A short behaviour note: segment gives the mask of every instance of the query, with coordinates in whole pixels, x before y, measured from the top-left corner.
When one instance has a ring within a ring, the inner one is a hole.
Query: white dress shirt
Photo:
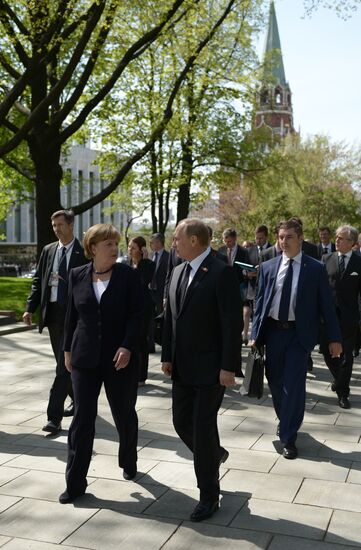
[[[52,272],[51,276],[49,280],[49,284],[51,288],[50,302],[57,302],[58,282],[58,276],[59,264],[62,254],[62,249],[65,248],[67,253],[65,254],[66,258],[67,270],[68,270],[70,258],[73,249],[75,238],[65,246],[59,241],[54,258]]]
[[[205,258],[210,254],[211,249],[210,245],[205,251],[195,258],[190,262],[187,262],[191,265],[191,270],[189,276],[188,285],[187,289],[188,288],[192,281],[195,275]]]
[[[340,261],[340,257],[343,255],[344,256],[345,268],[346,270],[349,261],[351,257],[352,253],[352,250],[351,250],[348,252],[343,254],[340,252],[339,251],[337,252],[338,256],[338,260]]]
[[[283,253],[278,272],[274,290],[275,290],[270,310],[269,316],[274,319],[278,320],[279,309],[284,280],[288,269],[290,259]],[[302,258],[302,252],[301,252],[293,258],[293,269],[292,286],[288,321],[295,321],[295,312],[297,293],[298,283]]]

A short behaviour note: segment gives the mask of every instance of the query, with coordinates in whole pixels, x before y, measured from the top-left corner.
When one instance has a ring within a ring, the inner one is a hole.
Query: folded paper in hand
[[[253,272],[257,272],[257,267],[251,264],[246,263],[237,261],[233,262],[238,265],[243,269],[246,271]]]
[[[248,354],[243,383],[240,388],[241,395],[247,395],[250,397],[256,397],[259,399],[263,396],[264,380],[264,358],[258,349],[252,348]]]

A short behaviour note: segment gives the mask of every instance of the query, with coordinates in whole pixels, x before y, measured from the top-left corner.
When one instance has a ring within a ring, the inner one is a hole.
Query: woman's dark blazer
[[[144,295],[145,304],[145,308],[148,312],[149,310],[153,311],[154,305],[152,298],[151,293],[149,286],[152,281],[156,267],[155,262],[147,258],[144,258],[139,261],[136,271],[139,273]]]
[[[143,295],[139,275],[137,271],[124,264],[115,263],[108,286],[104,292],[99,303],[96,298],[92,283],[92,275],[93,263],[71,270],[69,278],[69,298],[64,330],[64,351],[71,351],[71,365],[76,368],[93,369],[100,365],[105,366],[113,363],[113,358],[117,349],[123,347],[133,351],[137,348],[139,334],[142,321],[144,304]]]

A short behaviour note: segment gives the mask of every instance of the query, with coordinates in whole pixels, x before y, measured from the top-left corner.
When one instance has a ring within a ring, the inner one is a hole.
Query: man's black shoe
[[[343,409],[350,409],[351,407],[349,400],[347,397],[340,397],[339,400],[339,406]]]
[[[137,470],[136,465],[135,467],[127,469],[123,469],[123,478],[128,481],[132,480],[136,477],[137,473]]]
[[[48,432],[52,434],[55,434],[61,431],[61,423],[57,424],[52,421],[48,421],[48,423],[47,424],[43,426],[42,431]]]
[[[70,417],[74,415],[74,404],[72,401],[69,406],[66,408],[64,410],[63,416],[66,417]]]
[[[283,456],[287,459],[292,459],[290,460],[297,458],[298,454],[298,452],[295,444],[293,443],[288,443],[284,445]]]
[[[331,390],[334,392],[336,392],[336,383],[334,382],[332,382],[331,386]]]
[[[221,464],[226,462],[229,457],[229,453],[225,448],[224,451],[220,459],[219,465],[221,465]]]
[[[80,492],[74,493],[69,493],[68,490],[65,490],[59,497],[59,502],[62,504],[66,504],[74,502],[74,501],[85,493],[85,490]]]
[[[279,436],[280,430],[280,423],[278,423],[276,430],[276,435]]]
[[[191,521],[195,522],[199,522],[209,518],[219,509],[219,501],[218,499],[214,501],[202,500],[201,499],[195,508],[190,517]]]

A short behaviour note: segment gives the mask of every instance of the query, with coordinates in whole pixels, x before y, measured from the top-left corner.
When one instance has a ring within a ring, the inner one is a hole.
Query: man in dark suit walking
[[[41,333],[44,327],[48,328],[52,348],[56,363],[56,375],[50,391],[47,413],[48,421],[42,430],[55,434],[61,430],[61,421],[64,415],[71,416],[72,410],[64,412],[64,403],[68,394],[72,397],[72,392],[70,374],[65,367],[62,345],[68,291],[67,287],[68,275],[71,268],[80,266],[87,263],[83,250],[79,242],[74,236],[73,232],[74,216],[73,212],[68,210],[60,210],[52,214],[51,219],[53,229],[58,241],[45,246],[41,253],[35,274],[32,281],[31,292],[27,300],[26,309],[22,319],[27,325],[32,323],[32,315],[40,305],[39,332]]]
[[[226,256],[229,265],[234,267],[240,283],[246,283],[246,280],[244,276],[242,267],[238,266],[235,262],[249,263],[249,259],[247,249],[237,244],[237,234],[236,230],[232,228],[229,228],[224,230],[222,234],[224,245],[218,249],[218,252]]]
[[[276,414],[279,420],[278,434],[284,446],[283,454],[284,458],[293,459],[297,457],[296,438],[304,416],[305,400],[305,387],[308,356],[317,341],[321,315],[324,320],[331,357],[339,357],[341,352],[341,336],[324,265],[303,253],[302,248],[303,235],[301,226],[293,218],[279,225],[278,241],[283,251],[282,255],[261,264],[252,331],[253,345],[258,347],[266,345],[266,373]]]
[[[318,258],[321,259],[323,255],[328,254],[335,252],[336,248],[334,243],[332,242],[331,241],[331,232],[330,228],[326,226],[323,226],[319,228],[319,234],[320,242],[318,245]]]
[[[220,444],[217,423],[217,416],[226,387],[235,384],[235,372],[240,360],[239,335],[241,331],[240,320],[240,298],[238,281],[234,270],[227,264],[212,256],[209,244],[209,233],[206,225],[198,219],[187,219],[179,223],[175,231],[174,240],[178,255],[185,260],[184,264],[174,268],[170,284],[165,317],[162,354],[163,371],[173,378],[173,424],[179,436],[193,453],[195,471],[201,499],[191,515],[191,521],[201,521],[210,517],[219,507],[219,467],[228,457],[228,452]]]
[[[163,303],[165,282],[169,257],[169,252],[166,251],[164,247],[164,235],[160,233],[154,233],[150,239],[150,246],[153,252],[152,259],[156,266],[153,278],[150,285],[151,295],[155,305],[155,312],[158,316],[163,310]]]
[[[350,408],[350,403],[348,398],[350,390],[349,384],[352,373],[353,361],[353,353],[358,333],[359,321],[359,299],[361,295],[361,257],[354,253],[352,249],[358,238],[358,231],[351,226],[345,225],[338,228],[336,232],[336,252],[323,256],[322,260],[325,264],[329,282],[331,287],[333,300],[341,328],[343,353],[341,358],[333,359],[323,341],[321,341],[321,349],[324,355],[324,359],[334,378],[333,387],[337,393],[340,407],[346,409]]]

